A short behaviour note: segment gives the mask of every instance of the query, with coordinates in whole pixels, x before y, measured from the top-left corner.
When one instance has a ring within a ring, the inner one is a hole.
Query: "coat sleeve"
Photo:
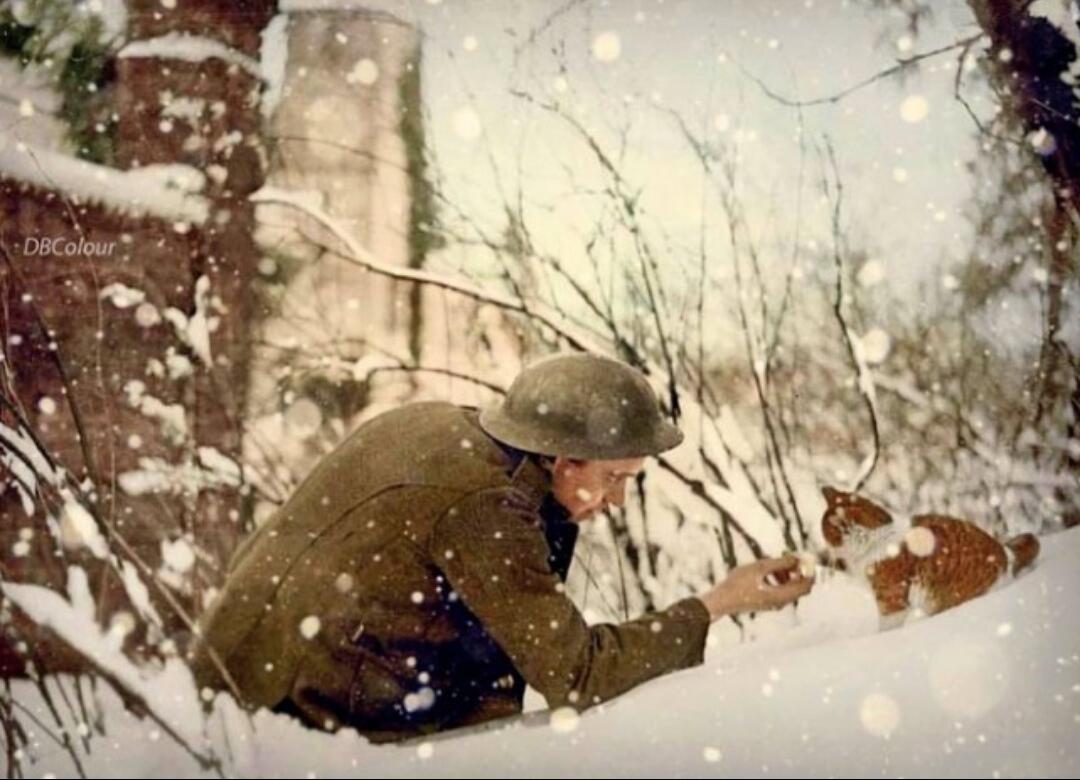
[[[541,693],[551,707],[571,705],[581,709],[612,698],[654,677],[701,663],[710,619],[707,609],[697,598],[687,598],[663,610],[620,624],[587,625],[548,563],[549,550],[536,511],[512,487],[479,491],[462,499],[436,522],[431,539],[431,556],[438,562],[452,590],[450,598],[460,598],[504,650],[528,684]]]

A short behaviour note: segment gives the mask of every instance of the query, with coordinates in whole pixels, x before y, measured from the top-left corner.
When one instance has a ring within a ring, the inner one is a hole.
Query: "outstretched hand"
[[[699,597],[709,611],[711,617],[714,621],[722,616],[744,612],[777,609],[793,602],[810,591],[814,583],[813,575],[804,573],[797,555],[786,554],[779,558],[764,559],[732,569],[724,580]]]

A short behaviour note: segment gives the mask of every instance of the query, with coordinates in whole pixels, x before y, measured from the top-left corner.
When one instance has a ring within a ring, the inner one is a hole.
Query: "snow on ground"
[[[289,719],[263,712],[249,719],[222,696],[205,731],[229,776],[513,776],[522,777],[793,776],[1074,777],[1080,774],[1080,614],[1073,601],[1080,592],[1080,528],[1045,538],[1037,568],[1012,584],[944,614],[879,634],[870,597],[840,575],[821,582],[798,610],[760,620],[751,641],[737,644],[721,630],[704,666],[662,678],[585,714],[536,712],[489,727],[400,746],[372,746],[350,731],[327,735],[303,729]],[[98,705],[105,713],[106,736],[94,738],[83,764],[91,776],[198,776],[201,770],[153,724],[120,711],[114,697],[99,688]],[[25,766],[27,776],[71,776],[71,764],[62,750],[37,731],[36,762]],[[29,685],[21,684],[15,696],[48,722]]]

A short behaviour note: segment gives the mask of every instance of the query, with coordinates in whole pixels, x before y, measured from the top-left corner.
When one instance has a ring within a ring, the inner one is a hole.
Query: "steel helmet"
[[[679,429],[665,419],[656,396],[643,374],[625,363],[592,354],[577,353],[551,356],[530,364],[517,376],[500,404],[481,413],[479,420],[481,427],[493,437],[520,449],[541,454],[585,460],[611,460],[655,455],[679,445],[683,437]]]

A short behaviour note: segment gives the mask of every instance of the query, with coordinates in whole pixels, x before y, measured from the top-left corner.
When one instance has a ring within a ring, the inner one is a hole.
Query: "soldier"
[[[653,677],[701,663],[709,623],[726,614],[784,606],[811,590],[812,580],[800,576],[796,558],[768,559],[732,570],[724,581],[703,593],[623,624],[588,625],[563,590],[580,522],[610,505],[622,506],[626,482],[639,474],[645,458],[679,445],[683,434],[665,420],[646,378],[627,365],[589,354],[559,355],[534,363],[517,376],[501,406],[484,412],[440,402],[410,404],[367,421],[319,464],[284,505],[236,552],[222,591],[204,617],[192,664],[201,687],[232,690],[246,706],[289,712],[322,729],[350,726],[380,743],[520,713],[526,684],[542,694],[550,706],[584,708],[610,699]]]

